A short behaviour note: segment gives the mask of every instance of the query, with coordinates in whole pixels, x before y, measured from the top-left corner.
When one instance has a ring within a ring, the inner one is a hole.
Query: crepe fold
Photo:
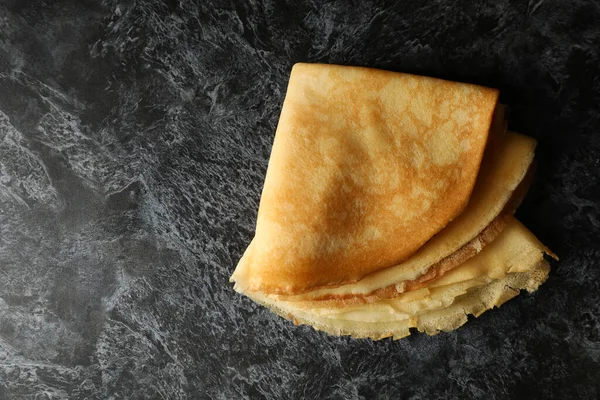
[[[249,250],[245,274],[233,274],[240,289],[270,293],[297,294],[321,287],[356,282],[369,274],[406,260],[461,212],[467,204],[479,170],[498,97],[497,90],[425,77],[366,68],[313,64],[296,64],[292,70],[273,145],[258,212],[254,244]]]
[[[410,335],[410,327],[431,334],[455,329],[465,323],[469,314],[478,316],[487,310],[500,305],[519,294],[520,290],[534,291],[548,276],[549,266],[543,255],[552,253],[519,222],[511,216],[506,227],[498,237],[477,255],[468,260],[425,288],[404,293],[393,299],[377,301],[371,304],[345,308],[316,307],[299,302],[285,302],[259,292],[247,293],[251,299],[270,308],[274,312],[297,323],[307,324],[334,335],[350,335],[357,338],[369,337],[375,339],[389,337],[400,338]]]
[[[533,162],[536,143],[534,139],[506,130],[505,107],[499,104],[497,90],[457,82],[366,68],[315,64],[296,64],[293,68],[277,129],[260,203],[255,234],[231,278],[235,289],[280,315],[330,333],[374,338],[405,337],[412,327],[431,334],[463,325],[469,313],[477,315],[517,295],[520,289],[535,290],[547,277],[549,267],[542,254],[552,254],[512,216],[528,189],[533,173]]]

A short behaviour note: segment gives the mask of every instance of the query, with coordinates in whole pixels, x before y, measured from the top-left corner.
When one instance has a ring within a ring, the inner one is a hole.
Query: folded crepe
[[[259,208],[255,235],[232,276],[235,289],[283,316],[331,333],[374,338],[406,336],[413,327],[431,334],[463,325],[468,313],[478,314],[515,296],[520,287],[532,291],[547,277],[548,265],[541,254],[552,254],[512,217],[532,179],[535,140],[506,130],[505,108],[497,103],[498,91],[467,84],[374,69],[313,64],[296,64],[292,71],[275,138]]]
[[[366,68],[313,64],[296,64],[293,68],[274,141],[258,212],[255,237],[245,256],[247,266],[232,276],[240,290],[287,294],[298,294],[320,287],[340,285],[357,281],[372,273],[406,260],[461,212],[468,202],[479,170],[498,97],[497,90],[461,83]]]

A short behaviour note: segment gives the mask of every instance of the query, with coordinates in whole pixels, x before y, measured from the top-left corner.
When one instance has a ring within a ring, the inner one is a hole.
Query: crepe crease
[[[468,313],[477,316],[517,295],[523,289],[533,292],[547,278],[549,267],[543,254],[555,256],[512,216],[526,193],[532,178],[536,140],[520,134],[506,131],[505,107],[497,103],[498,91],[468,84],[366,68],[313,64],[296,64],[292,71],[273,146],[259,208],[255,235],[233,273],[234,289],[284,317],[332,334],[378,339],[386,337],[400,338],[409,335],[411,327],[430,334],[455,329],[466,322]]]

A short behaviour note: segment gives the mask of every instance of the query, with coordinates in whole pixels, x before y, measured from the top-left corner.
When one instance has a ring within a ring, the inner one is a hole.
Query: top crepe
[[[479,170],[498,96],[497,90],[472,85],[367,68],[312,64],[296,64],[292,71],[273,146],[259,208],[254,243],[245,256],[248,264],[244,274],[234,273],[232,278],[244,290],[278,294],[298,294],[321,287],[350,283],[407,259],[462,211],[468,201]]]

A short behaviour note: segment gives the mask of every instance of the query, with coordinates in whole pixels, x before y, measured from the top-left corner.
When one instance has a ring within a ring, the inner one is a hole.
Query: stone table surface
[[[0,0],[0,399],[514,399],[597,399],[600,395],[600,2],[575,0],[487,1],[396,1],[239,0],[233,1],[183,0]],[[232,291],[228,278],[251,237],[270,149],[291,65],[300,61],[361,65],[434,76],[501,88],[501,100],[512,107],[510,127],[539,140],[537,178],[517,216],[560,256],[547,282],[533,295],[522,295],[453,332],[430,337],[419,333],[398,342],[335,338],[283,320]]]

